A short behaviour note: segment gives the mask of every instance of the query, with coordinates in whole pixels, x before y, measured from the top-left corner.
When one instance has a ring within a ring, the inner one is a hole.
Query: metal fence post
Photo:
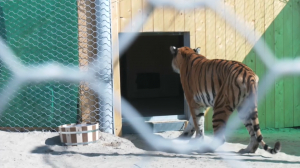
[[[111,37],[111,33],[110,0],[96,0],[96,7],[95,5],[96,15],[97,47],[97,62],[96,63],[98,67],[96,67],[98,75],[99,75],[101,80],[105,83],[105,88],[102,89],[105,90],[105,95],[101,95],[99,102],[99,116],[100,130],[109,133],[113,133],[113,108],[112,101],[113,103],[112,96],[112,70]]]

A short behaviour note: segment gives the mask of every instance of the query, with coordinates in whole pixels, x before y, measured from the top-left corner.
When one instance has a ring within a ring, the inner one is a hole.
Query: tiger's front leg
[[[197,126],[200,132],[196,133],[196,137],[204,138],[204,125],[205,117],[204,119],[205,108],[198,108],[200,109],[191,110],[191,113],[194,112],[196,118]],[[182,134],[179,136],[185,138],[189,137],[189,138],[193,136],[196,130],[192,116],[192,114],[189,119],[189,121],[187,126],[184,130]]]
[[[199,129],[199,133],[195,135],[197,136],[195,137],[201,137],[199,138],[203,139],[205,134],[204,133],[204,128],[205,118],[204,116],[205,112],[205,108],[201,108],[197,110],[195,110],[195,111],[197,122],[197,126]]]
[[[190,116],[188,123],[186,127],[183,131],[181,135],[180,134],[179,138],[190,138],[194,135],[195,131],[193,120],[192,116]]]

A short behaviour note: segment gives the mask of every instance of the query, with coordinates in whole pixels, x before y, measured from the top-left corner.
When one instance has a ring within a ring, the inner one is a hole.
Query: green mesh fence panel
[[[0,37],[5,40],[9,47],[14,51],[15,55],[21,59],[22,63],[28,66],[33,65],[42,64],[47,62],[58,63],[64,65],[78,65],[78,30],[77,7],[77,2],[72,0],[59,0],[61,1],[49,0],[36,1],[34,0],[0,1]],[[66,83],[55,81],[44,83],[23,85],[18,91],[15,97],[10,101],[5,110],[0,117],[0,127],[56,127],[61,124],[72,123],[76,122],[77,117],[78,91],[78,84]],[[5,91],[8,82],[13,75],[4,64],[0,61],[0,92]]]

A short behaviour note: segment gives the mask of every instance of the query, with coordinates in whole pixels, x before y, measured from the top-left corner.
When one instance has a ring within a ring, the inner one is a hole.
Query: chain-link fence
[[[13,98],[10,99],[0,117],[0,129],[5,130],[25,131],[46,129],[49,130],[54,130],[57,126],[68,123],[85,122],[100,122],[100,130],[112,133],[112,99],[111,60],[110,19],[110,5],[109,1],[105,1],[93,0],[89,1],[81,0],[76,1],[70,0],[57,1],[51,0],[33,1],[23,0],[21,1],[0,1],[0,33],[1,37],[19,59],[24,66],[33,70],[35,66],[50,63],[58,64],[64,67],[74,66],[83,71],[87,72],[89,67],[97,67],[88,72],[106,83],[102,88],[109,96],[99,98],[97,94],[89,88],[91,83],[83,82],[79,83],[68,83],[55,80],[50,82],[44,81],[37,84],[30,82],[21,86]],[[9,86],[8,84],[18,73],[13,71],[4,63],[0,61],[0,92],[4,94]]]
[[[82,0],[74,1],[27,1],[0,1],[0,23],[1,37],[15,53],[15,57],[1,40],[0,47],[1,68],[0,123],[2,129],[28,130],[45,127],[54,128],[59,125],[67,123],[84,121],[91,122],[99,121],[101,129],[112,133],[112,97],[111,60],[112,56],[122,53],[134,39],[154,8],[165,6],[171,7],[177,10],[193,10],[197,7],[202,8],[209,8],[221,17],[253,46],[257,55],[265,65],[267,74],[260,80],[258,101],[262,100],[275,80],[285,74],[299,74],[299,60],[282,59],[278,61],[265,43],[264,39],[259,39],[255,36],[248,36],[256,33],[240,20],[235,19],[235,14],[225,8],[221,9],[224,5],[224,1],[192,1],[188,3],[184,1],[148,0],[146,15],[137,15],[134,19],[136,24],[129,29],[134,32],[120,38],[118,50],[111,51],[110,18],[110,1],[86,1]],[[193,141],[186,143],[186,141],[173,141],[157,138],[141,118],[137,111],[124,99],[122,99],[123,106],[122,113],[145,140],[149,144],[157,150],[185,153],[212,147],[210,144]],[[233,167],[248,167],[237,160],[224,159],[223,153],[216,153],[220,158],[226,160]],[[236,122],[232,122],[227,124],[232,128],[236,128],[240,125]],[[244,108],[249,105],[246,100]],[[295,1],[297,6],[300,1]],[[238,120],[237,116],[232,120]],[[241,113],[246,109],[241,109]]]

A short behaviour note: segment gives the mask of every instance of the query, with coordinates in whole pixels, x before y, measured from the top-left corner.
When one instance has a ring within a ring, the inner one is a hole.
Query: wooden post
[[[96,38],[95,13],[95,5],[94,0],[77,0],[78,10],[78,30],[79,62],[79,66],[80,70],[84,71],[88,71],[88,66],[93,59],[97,55]],[[98,113],[99,113],[98,109],[99,103],[96,93],[89,88],[88,83],[82,81],[79,87],[79,108],[80,112],[81,122],[97,122],[99,117]]]
[[[114,96],[113,103],[113,108],[114,118],[113,123],[114,121],[114,134],[118,136],[122,136],[122,125],[121,104],[121,92],[120,77],[119,56],[120,55],[117,54],[113,55],[113,66],[112,64],[113,70],[113,98]],[[111,23],[112,43],[112,51],[118,51],[119,44],[118,37],[120,23],[119,14],[119,3],[120,2],[111,0],[111,17],[112,23]]]

